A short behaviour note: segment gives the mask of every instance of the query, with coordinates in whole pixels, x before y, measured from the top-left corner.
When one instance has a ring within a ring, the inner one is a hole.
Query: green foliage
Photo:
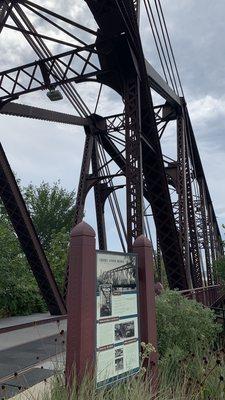
[[[205,349],[210,347],[213,343],[221,329],[219,325],[215,323],[215,317],[213,311],[192,300],[189,300],[184,297],[177,291],[168,291],[170,290],[164,292],[156,298],[157,321],[158,333],[158,349],[161,357],[167,357],[171,358],[171,354],[177,354],[176,358],[187,355],[190,352],[197,352],[202,353]]]
[[[62,287],[67,259],[67,254],[70,230],[73,221],[74,205],[74,192],[68,192],[60,187],[59,181],[51,186],[43,181],[39,187],[31,185],[23,189],[25,200],[37,231],[45,250],[58,284]],[[0,211],[0,272],[3,279],[0,280],[0,316],[26,314],[37,312],[41,312],[45,310],[45,305],[41,297],[35,280],[32,273],[29,268],[26,258],[21,250],[19,242],[2,205]]]
[[[220,283],[225,284],[225,257],[221,257],[215,261],[213,265],[214,267],[215,273],[216,271],[216,276],[217,276]]]
[[[30,271],[26,260],[24,256],[21,252],[20,245],[11,225],[6,217],[4,213],[0,215],[0,269],[2,278],[0,281],[0,316],[15,315],[19,313],[24,314],[35,312],[33,311],[39,312],[44,310],[44,306],[38,292],[36,283]]]
[[[75,194],[73,191],[69,192],[61,187],[59,181],[50,186],[49,183],[42,182],[39,187],[31,184],[23,190],[24,198],[34,224],[36,228],[43,246],[46,250],[50,250],[52,241],[60,231],[70,232],[72,226],[74,215],[74,204]]]
[[[66,231],[66,227],[61,229],[61,230],[57,232],[55,231],[53,236],[52,234],[52,237],[50,247],[48,251],[47,252],[47,256],[53,272],[57,283],[61,289],[63,288],[64,280],[64,274],[67,262],[69,242],[70,231]]]

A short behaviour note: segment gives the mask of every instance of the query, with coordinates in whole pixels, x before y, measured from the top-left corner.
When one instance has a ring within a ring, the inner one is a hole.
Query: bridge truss
[[[155,257],[156,267],[160,272],[160,265],[163,260],[170,288],[183,290],[213,285],[218,282],[212,265],[223,253],[221,237],[182,88],[160,0],[143,0],[143,6],[153,34],[162,71],[162,77],[145,58],[141,36],[140,0],[85,0],[88,15],[93,17],[93,29],[80,24],[62,12],[57,13],[35,2],[27,0],[0,0],[0,33],[5,30],[15,32],[23,36],[32,50],[31,61],[21,65],[8,67],[0,72],[0,113],[84,127],[85,142],[75,209],[74,225],[83,219],[86,199],[90,191],[94,193],[99,249],[106,250],[108,245],[106,207],[111,211],[122,250],[132,251],[132,246],[136,237],[142,234],[152,237],[152,216],[155,224],[157,249]],[[58,289],[50,267],[2,147],[0,147],[0,195],[51,314],[66,313],[65,299]],[[46,90],[54,93],[59,88],[75,110],[73,115],[14,102],[25,95]],[[105,113],[102,96],[105,87],[121,99],[121,111]],[[96,85],[97,98],[93,112],[79,93],[79,86],[85,83],[91,86]],[[175,132],[174,140],[175,152],[173,157],[166,155],[164,149],[164,139],[171,126]],[[157,24],[153,12],[153,2],[158,20]],[[121,204],[124,195],[125,207]]]

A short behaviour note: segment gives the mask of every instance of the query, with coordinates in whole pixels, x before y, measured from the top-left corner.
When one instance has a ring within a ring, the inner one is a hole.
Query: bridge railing
[[[212,306],[222,297],[223,293],[221,285],[210,285],[212,286],[196,288],[187,290],[184,290],[180,292],[181,294],[189,299],[193,299],[201,303],[205,306],[210,307]]]

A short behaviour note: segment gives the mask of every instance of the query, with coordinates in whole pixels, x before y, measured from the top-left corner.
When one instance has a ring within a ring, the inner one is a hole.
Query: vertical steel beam
[[[208,218],[209,230],[210,246],[210,250],[212,263],[212,267],[213,265],[216,260],[215,239],[215,234],[214,230],[213,215],[212,208],[211,204],[208,204]],[[213,282],[215,285],[216,281],[216,277],[214,273],[213,274]]]
[[[157,274],[159,282],[163,283],[162,282],[162,267],[161,252],[159,239],[157,236],[157,247],[156,258],[156,262]]]
[[[138,76],[126,80],[124,87],[125,110],[126,154],[126,184],[127,206],[127,237],[128,251],[132,251],[132,245],[134,240],[143,233],[144,226],[143,205],[143,178],[142,167],[141,144],[141,127],[140,94],[140,84]]]
[[[93,137],[89,127],[86,127],[85,130],[86,135],[84,148],[81,168],[78,188],[77,193],[75,208],[74,223],[74,227],[82,221],[84,214],[84,210],[86,197],[88,192],[87,183],[87,178],[89,173],[92,153],[93,147]],[[66,299],[67,295],[69,276],[69,263],[67,262],[65,270],[64,285],[64,299]]]
[[[188,212],[187,191],[187,187],[186,154],[187,156],[186,147],[186,141],[185,134],[184,119],[182,113],[177,116],[177,150],[178,188],[177,187],[178,193],[179,215],[179,232],[180,242],[185,268],[186,276],[188,284],[188,288],[192,288],[193,286],[191,274],[190,259],[189,232],[188,234]]]
[[[189,155],[190,152],[188,142],[188,121],[186,111],[186,107],[184,103],[182,107],[182,111],[184,122],[185,146],[185,160],[184,164],[185,170],[186,188],[187,192],[186,191],[187,200],[188,216],[189,234],[190,242],[190,246],[192,261],[191,269],[193,286],[196,287],[202,287],[203,283],[202,278],[201,263],[200,259],[198,239],[197,232],[195,216],[195,212],[193,200],[192,185],[191,174],[190,170]]]
[[[135,10],[137,18],[138,26],[140,23],[140,0],[133,0]]]
[[[85,128],[86,136],[85,143],[82,162],[79,182],[76,200],[75,210],[74,225],[74,226],[81,222],[83,218],[84,214],[85,198],[86,200],[87,190],[87,180],[86,180],[89,173],[91,159],[93,147],[93,140],[94,140],[89,128],[87,127]]]
[[[63,300],[56,283],[54,277],[47,259],[25,204],[20,191],[1,144],[0,145],[0,196],[16,233],[22,249],[27,257],[28,262],[36,280],[43,297],[51,314],[56,315],[66,313],[66,308]]]
[[[202,227],[203,238],[206,267],[207,277],[207,284],[209,285],[213,285],[211,269],[212,267],[210,256],[210,249],[209,242],[208,227],[206,211],[206,206],[207,208],[206,201],[206,197],[205,192],[204,181],[202,178],[199,183],[200,200],[201,206]]]
[[[107,248],[106,229],[105,225],[104,208],[104,203],[102,193],[103,188],[102,183],[97,180],[96,184],[94,186],[95,205],[98,235],[99,247],[100,250],[106,250]],[[99,177],[99,157],[96,138],[94,139],[92,155],[92,171],[95,178]]]

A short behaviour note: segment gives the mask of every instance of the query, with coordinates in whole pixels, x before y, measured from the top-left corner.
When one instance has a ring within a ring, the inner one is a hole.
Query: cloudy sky
[[[225,221],[225,79],[225,26],[224,22],[225,8],[225,0],[172,0],[161,0],[180,74],[198,145],[219,224]],[[12,117],[0,116],[0,139],[13,169],[24,185],[32,182],[38,185],[42,180],[53,182],[60,179],[63,186],[71,190],[77,187],[84,139],[83,128]],[[4,69],[32,61],[36,58],[23,37],[8,29],[4,29],[0,37],[0,67]],[[96,27],[88,8],[83,0],[51,0],[39,2],[35,2],[60,12],[89,27]],[[19,102],[73,113],[73,109],[66,99],[54,105],[47,99],[45,92],[38,92],[28,96],[21,97]],[[98,112],[105,115],[115,113],[121,110],[121,102],[117,95],[105,88],[102,93],[102,98]],[[145,16],[142,12],[142,30],[143,44],[146,56],[153,66],[158,67],[155,49],[152,44],[152,38],[149,26],[145,22]],[[93,112],[97,92],[96,87],[84,85],[79,85],[79,89]],[[37,17],[25,10],[41,33],[48,33],[63,40],[63,34],[52,30]],[[94,223],[90,196],[87,207],[88,222]],[[91,43],[93,38],[74,29],[73,32]],[[168,150],[175,142],[175,137],[168,135]],[[50,45],[52,52],[57,51],[57,46]]]

